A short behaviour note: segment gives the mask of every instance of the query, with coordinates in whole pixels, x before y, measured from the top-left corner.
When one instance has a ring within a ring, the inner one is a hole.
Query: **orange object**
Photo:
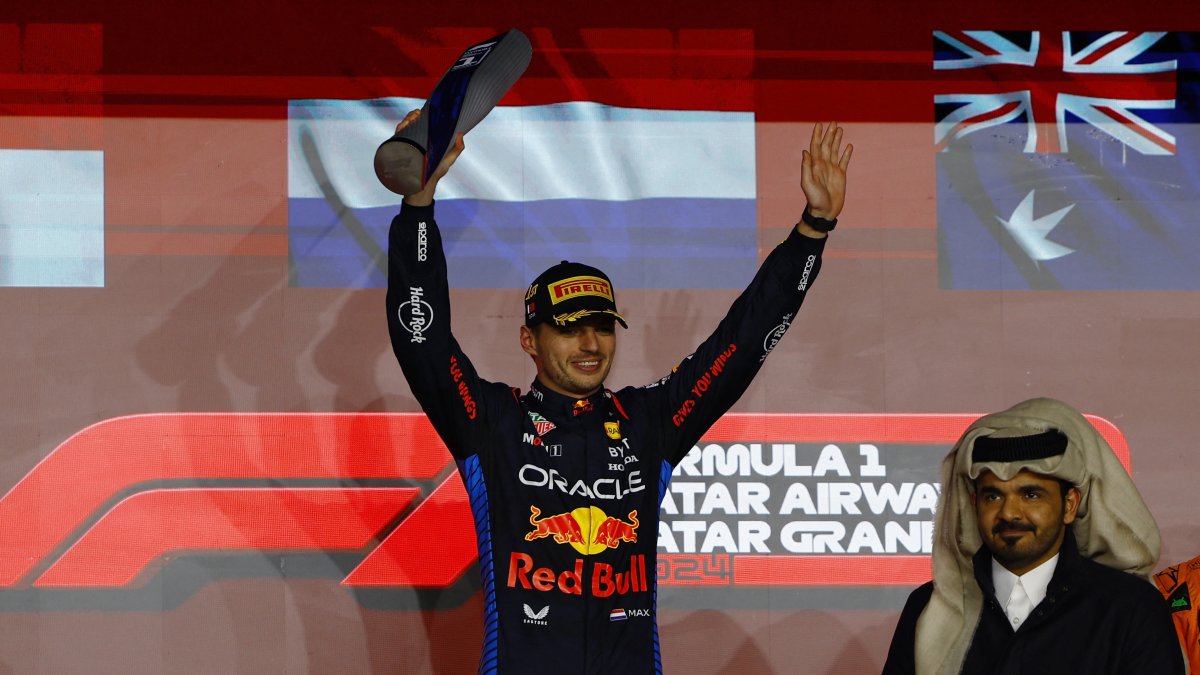
[[[1155,575],[1154,580],[1170,607],[1178,635],[1189,664],[1189,674],[1200,675],[1200,605],[1200,555],[1191,560],[1166,568]]]

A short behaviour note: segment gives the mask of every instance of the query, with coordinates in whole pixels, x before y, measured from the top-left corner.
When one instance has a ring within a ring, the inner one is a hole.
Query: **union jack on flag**
[[[1025,153],[1066,153],[1068,114],[1145,155],[1173,155],[1176,151],[1176,137],[1133,110],[1149,111],[1175,108],[1177,61],[1161,59],[1150,50],[1167,33],[1122,31],[1093,34],[1062,32],[935,31],[934,69],[941,72],[938,78],[953,87],[953,93],[936,95],[935,147],[945,152],[956,139],[996,125],[1023,120],[1027,128]]]

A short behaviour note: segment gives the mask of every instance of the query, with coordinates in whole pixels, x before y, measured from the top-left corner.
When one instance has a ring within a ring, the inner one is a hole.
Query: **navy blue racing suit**
[[[475,523],[485,605],[485,631],[479,673],[661,673],[661,660],[656,618],[656,558],[659,509],[673,469],[713,423],[739,398],[792,321],[820,268],[825,239],[808,238],[794,231],[771,253],[713,333],[668,375],[646,386],[601,391],[581,400],[555,393],[535,381],[528,393],[481,378],[452,335],[446,261],[433,207],[403,206],[389,232],[388,324],[394,351],[414,394],[455,459],[467,489]]]

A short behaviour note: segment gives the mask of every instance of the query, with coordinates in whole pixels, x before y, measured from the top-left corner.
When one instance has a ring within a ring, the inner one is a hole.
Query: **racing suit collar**
[[[578,398],[554,392],[540,384],[535,377],[530,386],[530,394],[541,403],[545,409],[575,416],[602,407],[604,400],[611,397],[611,393],[606,389],[602,389],[585,398]]]

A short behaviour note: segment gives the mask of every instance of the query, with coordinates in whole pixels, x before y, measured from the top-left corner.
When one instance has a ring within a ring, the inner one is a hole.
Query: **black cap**
[[[617,311],[612,283],[600,269],[579,263],[563,261],[543,272],[529,287],[525,296],[526,326],[532,326],[542,323],[564,326],[579,319],[598,314],[611,316],[624,327],[628,328],[626,321]]]

